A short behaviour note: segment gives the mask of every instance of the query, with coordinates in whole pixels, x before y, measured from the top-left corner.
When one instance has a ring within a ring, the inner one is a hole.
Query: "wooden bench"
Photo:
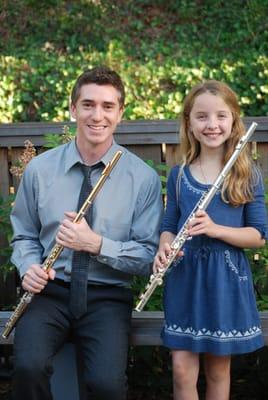
[[[145,311],[139,312],[133,311],[132,316],[132,326],[130,340],[130,345],[137,346],[158,346],[162,345],[162,342],[160,336],[161,329],[164,323],[164,319],[163,312],[159,311]],[[261,311],[260,314],[261,324],[266,347],[268,344],[268,311]],[[2,330],[12,312],[9,311],[0,311],[0,332]],[[7,346],[12,346],[14,338],[14,330],[7,339],[3,339],[0,335],[0,346],[6,345]]]
[[[66,343],[56,356],[54,362],[54,373],[51,380],[51,383],[53,395],[53,400],[84,400],[85,398],[83,383],[81,381],[81,374],[79,374],[79,366],[77,369],[75,346],[71,343]],[[140,312],[140,313],[133,311],[132,318],[132,327],[130,339],[130,345],[137,346],[159,346],[162,344],[160,336],[161,329],[164,323],[163,312],[153,311],[154,312],[144,311]],[[268,344],[268,311],[262,311],[260,315],[262,329],[266,347]],[[0,356],[1,354],[1,348],[12,348],[14,337],[14,330],[7,340],[0,337]],[[11,313],[7,311],[5,312],[0,312],[0,331],[2,332],[3,328]]]

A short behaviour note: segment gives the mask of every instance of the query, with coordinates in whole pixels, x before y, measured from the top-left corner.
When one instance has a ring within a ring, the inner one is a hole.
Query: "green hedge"
[[[122,74],[127,90],[127,104],[125,119],[149,119],[178,118],[183,98],[191,86],[202,79],[213,78],[226,81],[238,93],[243,113],[250,116],[268,115],[268,0],[234,0],[230,3],[217,0],[195,1],[137,1],[80,0],[72,3],[66,0],[5,0],[2,5],[0,32],[2,39],[0,47],[0,122],[6,122],[51,120],[60,121],[69,119],[68,96],[77,75],[85,69],[101,63],[107,64]]]

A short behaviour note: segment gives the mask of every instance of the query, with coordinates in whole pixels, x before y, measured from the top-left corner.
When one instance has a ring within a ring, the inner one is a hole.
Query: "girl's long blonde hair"
[[[231,110],[233,118],[233,123],[231,135],[225,143],[224,157],[222,161],[224,166],[229,159],[234,151],[236,146],[240,139],[245,133],[245,128],[240,116],[240,109],[236,95],[225,83],[214,80],[209,80],[195,85],[185,98],[181,117],[180,132],[180,137],[181,143],[180,148],[182,167],[190,164],[200,155],[200,145],[190,130],[190,114],[196,97],[206,92],[208,92],[216,96],[220,96]],[[224,181],[221,191],[223,201],[228,202],[234,206],[238,206],[247,202],[253,200],[253,186],[256,176],[256,170],[254,167],[252,159],[249,154],[248,150],[244,149],[237,159],[230,172]]]

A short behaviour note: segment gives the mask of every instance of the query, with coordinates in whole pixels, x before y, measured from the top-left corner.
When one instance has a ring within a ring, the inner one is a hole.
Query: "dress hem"
[[[163,345],[171,350],[179,350],[190,351],[196,353],[211,353],[219,356],[241,354],[250,353],[264,347],[264,341],[262,336],[260,335],[253,339],[234,341],[226,343],[212,342],[211,340],[205,339],[194,341],[188,338],[182,338],[181,336],[179,341],[175,338],[169,336],[163,335],[162,337]]]

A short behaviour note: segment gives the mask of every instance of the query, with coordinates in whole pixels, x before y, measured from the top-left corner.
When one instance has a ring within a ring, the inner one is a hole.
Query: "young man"
[[[132,305],[131,279],[134,274],[142,275],[148,273],[158,242],[158,232],[162,209],[160,181],[156,173],[140,159],[114,142],[113,134],[122,117],[125,97],[123,84],[117,73],[105,67],[97,67],[83,73],[74,85],[71,98],[71,113],[77,123],[76,140],[39,155],[28,164],[19,187],[11,218],[14,231],[12,260],[17,267],[22,278],[22,288],[36,295],[16,325],[15,345],[14,399],[47,400],[52,398],[49,381],[53,372],[52,363],[53,357],[71,331],[80,347],[84,365],[85,379],[90,400],[126,399],[126,380],[125,376]],[[123,154],[107,179],[90,209],[90,219],[83,218],[80,223],[74,223],[84,176],[81,164],[91,166],[90,182],[94,186],[104,167],[120,148]],[[80,278],[81,292],[74,296],[72,285],[75,279],[73,274],[82,267],[77,264],[77,254],[86,266],[85,305],[82,300],[83,283]],[[54,268],[47,273],[42,268],[42,263],[48,255],[55,241],[65,248],[54,264]],[[75,302],[81,300],[83,306],[77,311]]]

